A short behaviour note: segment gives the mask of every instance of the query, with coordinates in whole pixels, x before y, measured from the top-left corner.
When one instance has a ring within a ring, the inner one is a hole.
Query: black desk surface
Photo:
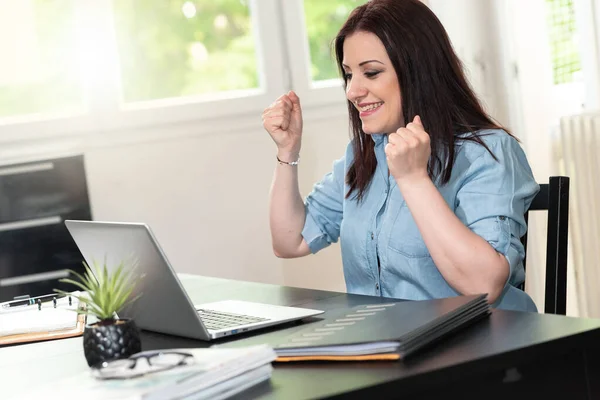
[[[334,397],[338,396],[362,398],[367,395],[376,395],[380,397],[404,397],[419,393],[418,398],[429,398],[438,392],[470,393],[473,397],[504,398],[503,389],[517,397],[537,383],[542,373],[551,381],[535,391],[536,399],[543,391],[552,397],[562,391],[581,390],[583,398],[592,398],[599,388],[582,379],[599,372],[596,364],[589,365],[589,357],[600,354],[600,320],[530,313],[494,310],[490,317],[402,362],[373,362],[331,363],[320,362],[285,364],[276,364],[272,380],[245,393],[241,398],[261,398],[294,399]],[[195,304],[227,299],[246,300],[281,305],[292,305],[329,311],[357,305],[389,302],[390,299],[323,291],[186,275],[181,275],[182,281]],[[205,347],[215,343],[234,346],[277,342],[294,330],[303,328],[306,323],[286,325],[208,343],[148,332],[143,333],[143,349],[185,347]],[[554,379],[552,374],[556,374],[561,379]]]
[[[370,395],[377,398],[428,399],[448,398],[513,400],[517,398],[532,399],[600,399],[600,320],[574,318],[562,316],[494,310],[489,317],[403,361],[395,362],[308,363],[276,364],[272,379],[241,394],[238,399],[364,398]],[[0,398],[25,398],[29,389],[84,372],[88,369],[83,354],[82,337],[68,339],[0,347]],[[179,275],[194,304],[230,299],[246,300],[281,305],[294,305],[331,311],[362,304],[373,304],[391,301],[382,298],[185,275]],[[218,344],[232,346],[279,342],[284,336],[304,327],[306,323],[293,323],[209,343],[142,331],[143,349],[202,347]]]

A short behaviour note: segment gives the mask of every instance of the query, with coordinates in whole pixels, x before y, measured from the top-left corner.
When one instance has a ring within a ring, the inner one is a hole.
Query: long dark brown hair
[[[455,159],[455,141],[460,140],[470,140],[480,144],[490,151],[476,131],[491,128],[503,128],[486,113],[466,79],[461,62],[454,51],[447,33],[439,20],[431,10],[419,0],[370,0],[365,4],[354,9],[334,40],[334,48],[340,73],[344,76],[343,61],[343,46],[345,38],[358,31],[373,33],[381,40],[396,72],[401,91],[403,120],[410,122],[416,115],[420,116],[425,129],[430,134],[431,156],[428,166],[429,177],[438,179],[440,184],[446,184],[450,178]],[[347,198],[354,192],[357,200],[361,201],[377,167],[373,140],[363,131],[358,109],[348,100],[348,106],[353,143],[354,159],[346,175],[346,181],[349,186]]]

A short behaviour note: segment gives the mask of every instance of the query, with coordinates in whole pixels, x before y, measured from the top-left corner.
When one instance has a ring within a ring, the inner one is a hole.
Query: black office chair
[[[569,200],[569,177],[563,176],[554,176],[549,179],[549,184],[540,184],[540,191],[533,200],[529,211],[535,211],[544,210],[548,211],[547,224],[546,275],[545,282],[545,313],[566,315],[567,281],[568,224]],[[527,242],[527,234],[521,240],[526,250]],[[528,221],[528,212],[524,218]],[[523,263],[525,268],[525,259]]]

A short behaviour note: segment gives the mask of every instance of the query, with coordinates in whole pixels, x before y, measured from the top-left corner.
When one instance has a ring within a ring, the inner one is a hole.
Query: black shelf
[[[75,288],[59,282],[56,278],[25,282],[32,277],[39,279],[49,273],[70,269],[83,273],[83,258],[64,224],[65,219],[92,220],[83,156],[77,156],[12,165],[0,166],[0,301],[12,300],[15,296],[26,295],[34,296],[52,293],[52,289],[74,290]]]

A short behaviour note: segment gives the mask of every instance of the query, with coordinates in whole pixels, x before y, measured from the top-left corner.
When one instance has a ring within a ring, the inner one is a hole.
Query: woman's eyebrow
[[[361,62],[359,65],[360,66],[362,66],[368,63],[372,63],[373,62],[378,63],[383,65],[384,64],[381,61],[377,60],[372,59],[374,60],[369,60]]]
[[[377,63],[384,65],[381,61],[373,59],[374,60],[367,60],[360,63],[359,62],[359,66],[362,66],[366,64],[374,62]],[[344,64],[341,65],[345,68],[351,68],[348,65]]]

